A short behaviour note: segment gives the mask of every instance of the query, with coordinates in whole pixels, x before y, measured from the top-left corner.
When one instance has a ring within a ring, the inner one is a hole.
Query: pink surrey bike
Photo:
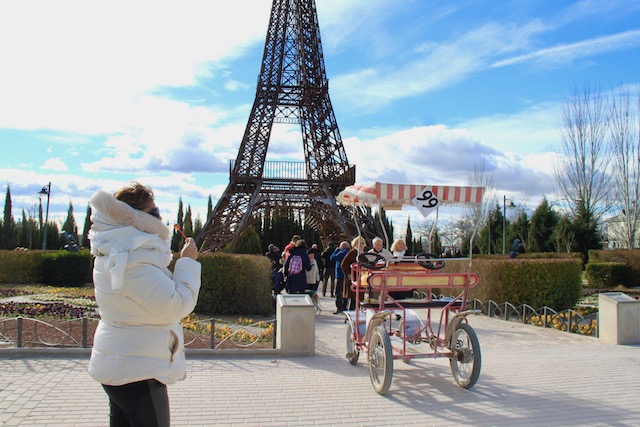
[[[408,361],[418,358],[448,358],[455,381],[465,389],[473,387],[479,378],[481,366],[481,351],[477,335],[467,320],[467,315],[480,312],[467,309],[467,292],[478,284],[479,276],[471,271],[471,258],[456,258],[456,262],[461,261],[466,265],[465,272],[444,272],[445,259],[426,253],[388,260],[377,254],[362,252],[351,266],[350,285],[356,296],[356,310],[345,312],[348,326],[346,340],[347,358],[352,365],[356,365],[361,353],[366,354],[373,388],[378,394],[384,394],[390,389],[393,373],[393,359]],[[337,196],[338,203],[347,206],[379,206],[388,210],[414,204],[426,216],[441,205],[479,206],[484,192],[482,187],[402,185],[376,183],[369,185],[355,185],[348,187]],[[436,291],[440,291],[449,290],[450,297],[437,297]],[[411,290],[414,298],[401,298]],[[350,282],[345,277],[345,287]]]

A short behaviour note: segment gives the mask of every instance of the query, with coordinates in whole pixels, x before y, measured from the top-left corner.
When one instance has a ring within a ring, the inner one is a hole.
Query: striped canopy
[[[349,206],[357,205],[362,206],[380,206],[386,209],[396,209],[413,205],[411,200],[426,189],[430,189],[439,200],[439,204],[452,206],[461,205],[471,205],[481,203],[485,187],[442,186],[431,185],[390,184],[377,182],[370,184],[356,184],[346,188],[337,195],[337,202],[342,205]]]

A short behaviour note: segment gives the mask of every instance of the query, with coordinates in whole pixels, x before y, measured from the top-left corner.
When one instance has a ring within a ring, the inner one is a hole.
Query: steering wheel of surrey
[[[437,270],[441,269],[445,266],[445,262],[441,260],[429,261],[431,259],[435,259],[439,258],[434,255],[426,253],[420,253],[416,255],[416,260],[419,265],[427,269],[432,270]]]
[[[365,268],[373,270],[377,270],[386,267],[387,263],[386,259],[382,256],[376,253],[362,253],[356,258],[359,265]]]

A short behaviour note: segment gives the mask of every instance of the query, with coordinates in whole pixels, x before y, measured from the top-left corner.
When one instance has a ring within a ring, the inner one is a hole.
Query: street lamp
[[[46,250],[47,244],[48,219],[48,218],[50,198],[51,186],[51,182],[49,182],[47,186],[43,186],[39,193],[41,195],[47,195],[47,201],[45,221],[44,228],[44,234],[42,248],[44,250]]]
[[[503,199],[503,254],[506,254],[506,209],[507,207],[511,208],[515,208],[516,206],[513,201],[509,199],[504,194]],[[507,206],[507,201],[509,202],[509,206]]]

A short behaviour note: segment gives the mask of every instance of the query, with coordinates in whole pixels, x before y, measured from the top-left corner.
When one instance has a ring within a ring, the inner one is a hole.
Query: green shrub
[[[600,289],[606,288],[610,289],[620,285],[625,286],[631,281],[631,269],[626,263],[618,262],[589,262],[586,267],[585,274],[590,287]]]
[[[41,266],[42,276],[42,283],[52,286],[81,287],[86,283],[91,281],[93,264],[93,258],[89,251],[85,251],[74,253],[66,251],[52,251],[46,253],[43,258]]]
[[[640,286],[640,249],[636,249],[632,250],[593,250],[589,251],[589,261],[597,263],[605,262],[624,263],[629,269],[629,273],[625,278],[621,278],[621,282],[617,284],[630,288]]]
[[[212,315],[268,315],[273,313],[273,307],[271,289],[271,262],[264,256],[217,253],[203,254],[198,258],[202,265],[202,284],[197,305],[195,311],[200,314]]]
[[[42,278],[41,265],[43,256],[47,252],[38,250],[28,251],[0,250],[0,283],[11,284],[21,284],[42,283]]]
[[[479,284],[469,291],[469,300],[477,299],[486,302],[491,300],[499,304],[508,302],[516,306],[523,304],[527,304],[535,308],[546,306],[560,310],[574,307],[581,295],[582,288],[581,279],[581,262],[580,258],[556,259],[519,259],[511,260],[503,258],[482,258],[478,259],[474,258],[471,270],[479,275],[480,279]],[[445,271],[464,271],[468,262],[447,260]],[[442,294],[451,295],[446,289],[442,289]]]
[[[202,286],[195,312],[210,315],[269,315],[273,313],[273,305],[270,261],[264,256],[216,253],[200,255],[198,259],[202,265]],[[42,283],[54,286],[82,286],[92,280],[93,258],[88,250],[75,253],[64,251],[35,251],[0,251],[0,283],[13,284],[25,284]]]

